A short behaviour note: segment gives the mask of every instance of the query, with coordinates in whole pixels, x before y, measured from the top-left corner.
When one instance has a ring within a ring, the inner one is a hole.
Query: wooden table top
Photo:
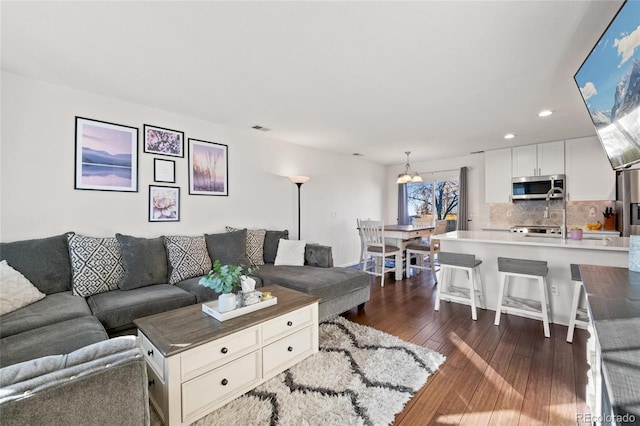
[[[272,295],[278,298],[277,304],[222,322],[203,312],[201,303],[134,320],[134,324],[166,358],[170,356],[234,333],[319,301],[317,296],[274,285],[258,288],[259,291],[270,291]]]
[[[426,230],[431,230],[435,228],[434,226],[430,225],[385,225],[384,228],[385,231],[393,231],[408,232]]]

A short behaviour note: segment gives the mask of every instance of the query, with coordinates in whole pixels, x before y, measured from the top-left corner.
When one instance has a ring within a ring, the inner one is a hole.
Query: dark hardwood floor
[[[500,326],[493,326],[495,311],[479,310],[477,322],[472,320],[469,306],[443,302],[439,312],[434,311],[435,287],[432,274],[426,271],[409,279],[394,281],[390,273],[385,279],[385,287],[381,289],[379,276],[371,289],[371,298],[363,311],[351,310],[343,315],[348,319],[395,335],[407,341],[433,349],[445,355],[447,360],[395,418],[394,424],[406,426],[434,424],[507,425],[577,425],[577,414],[589,412],[584,402],[587,376],[586,347],[587,331],[576,329],[573,345],[565,342],[567,326],[551,325],[551,338],[544,338],[541,322],[510,315],[503,315]]]

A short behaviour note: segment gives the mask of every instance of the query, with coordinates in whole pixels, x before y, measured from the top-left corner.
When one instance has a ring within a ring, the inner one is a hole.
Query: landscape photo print
[[[138,128],[80,117],[76,117],[75,156],[75,189],[134,192],[138,192]]]

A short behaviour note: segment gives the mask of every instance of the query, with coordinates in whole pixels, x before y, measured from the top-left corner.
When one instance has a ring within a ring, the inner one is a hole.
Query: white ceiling
[[[621,5],[621,1],[276,2],[24,2],[1,1],[2,70],[254,132],[250,127],[257,124],[272,129],[266,136],[344,154],[361,153],[364,159],[383,164],[405,163],[405,150],[412,151],[411,162],[462,155],[481,150],[578,137],[596,134],[572,77]],[[552,109],[556,114],[544,120],[536,116],[541,109]],[[518,136],[510,143],[502,135],[513,131]]]

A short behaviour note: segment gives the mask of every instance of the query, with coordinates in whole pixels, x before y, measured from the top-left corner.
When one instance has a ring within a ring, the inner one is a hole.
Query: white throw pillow
[[[280,239],[279,241],[277,253],[275,260],[274,265],[303,266],[304,264],[304,260],[306,241],[304,240],[296,240]]]
[[[39,300],[43,299],[46,295],[38,290],[31,282],[18,271],[13,268],[4,260],[0,262],[0,315],[3,315],[31,304]]]

